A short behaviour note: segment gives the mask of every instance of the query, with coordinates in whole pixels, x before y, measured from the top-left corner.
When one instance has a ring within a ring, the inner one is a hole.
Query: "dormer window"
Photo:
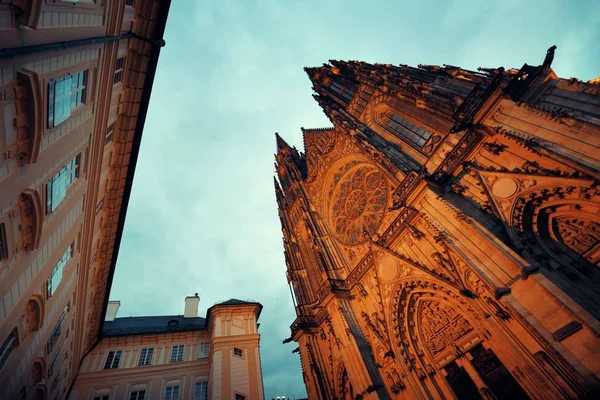
[[[346,88],[339,83],[333,80],[329,87],[332,90],[337,94],[343,99],[347,101],[350,101],[354,95],[354,91],[350,90],[351,89]]]

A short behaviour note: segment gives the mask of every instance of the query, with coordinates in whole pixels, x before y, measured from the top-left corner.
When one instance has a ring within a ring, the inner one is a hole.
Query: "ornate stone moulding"
[[[42,120],[43,108],[42,90],[38,74],[25,68],[17,72],[16,86],[14,86],[16,111],[15,123],[17,130],[17,140],[16,151],[18,155],[20,163],[25,164],[35,163],[38,158],[43,130],[43,124]]]
[[[21,219],[23,245],[24,251],[31,251],[38,248],[41,238],[44,214],[41,198],[38,192],[32,189],[26,189],[21,196],[21,200],[19,204]]]

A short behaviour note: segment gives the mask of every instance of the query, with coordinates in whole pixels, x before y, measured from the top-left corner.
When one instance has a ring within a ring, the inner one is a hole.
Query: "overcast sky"
[[[562,77],[587,80],[600,75],[600,1],[478,1],[415,0],[411,1],[273,0],[173,0],[165,34],[166,47],[162,50],[143,138],[110,300],[121,300],[120,316],[183,314],[184,296],[200,293],[200,316],[214,303],[232,298],[256,300],[264,305],[260,321],[262,363],[266,398],[305,395],[298,355],[290,353],[297,345],[280,343],[290,335],[289,327],[295,316],[285,276],[282,237],[273,187],[275,140],[276,131],[302,151],[301,127],[323,127],[331,125],[311,96],[311,84],[302,68],[320,65],[333,58],[397,64],[451,64],[474,70],[478,67],[520,67],[525,63],[541,65],[547,48],[556,43],[558,47],[552,68]]]

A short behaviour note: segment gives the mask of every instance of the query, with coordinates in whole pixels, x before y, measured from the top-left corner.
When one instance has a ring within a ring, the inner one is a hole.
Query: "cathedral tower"
[[[600,364],[600,84],[559,78],[551,69],[555,46],[551,47],[541,66],[524,65],[521,69],[485,68],[473,72],[449,65],[408,67],[336,60],[317,68],[306,68],[318,101],[334,128],[303,129],[304,153],[288,145],[277,133],[275,189],[282,226],[288,280],[293,293],[297,317],[291,326],[291,340],[297,342],[309,399],[403,398],[410,399],[448,398],[520,399],[584,398],[599,386]]]

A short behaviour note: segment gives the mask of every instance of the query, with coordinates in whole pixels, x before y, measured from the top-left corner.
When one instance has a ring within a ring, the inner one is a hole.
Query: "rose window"
[[[362,164],[357,167],[351,168],[343,167],[334,177],[334,182],[330,192],[331,197],[330,206],[330,220],[334,234],[343,244],[355,245],[365,241],[364,233],[371,235],[375,233],[380,223],[384,213],[388,196],[388,184],[382,173],[374,167]]]

